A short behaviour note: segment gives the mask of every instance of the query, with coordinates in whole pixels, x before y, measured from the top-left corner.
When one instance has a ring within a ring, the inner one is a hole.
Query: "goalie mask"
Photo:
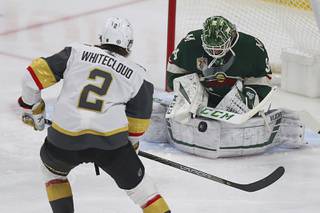
[[[202,36],[201,34],[202,45],[204,49],[208,54],[214,58],[220,58],[224,56],[234,46],[238,39],[239,35],[234,24],[233,24],[223,17],[221,16],[214,16],[206,19],[203,25]]]
[[[109,17],[105,23],[101,33],[99,36],[100,42],[101,45],[106,44],[110,44],[118,46],[124,48],[129,54],[133,43],[133,31],[131,25],[128,21],[127,19],[124,19],[116,17]]]

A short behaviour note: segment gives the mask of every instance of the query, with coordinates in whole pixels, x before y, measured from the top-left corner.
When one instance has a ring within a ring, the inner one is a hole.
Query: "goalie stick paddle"
[[[247,121],[248,120],[264,108],[270,101],[277,89],[276,87],[273,87],[269,93],[259,104],[249,111],[243,114],[240,114],[222,110],[214,108],[208,107],[202,107],[197,111],[197,115],[201,117],[222,121],[233,124],[241,124]]]
[[[161,163],[178,169],[198,176],[217,182],[228,186],[242,190],[248,192],[254,192],[262,189],[272,184],[278,180],[284,173],[285,171],[284,167],[281,166],[279,167],[266,177],[257,181],[247,184],[242,184],[233,182],[207,173],[175,162],[151,154],[146,152],[140,151],[139,151],[138,155]]]

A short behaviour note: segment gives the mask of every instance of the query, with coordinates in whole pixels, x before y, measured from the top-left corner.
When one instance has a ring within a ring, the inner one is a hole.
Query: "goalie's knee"
[[[142,208],[144,213],[170,213],[169,207],[165,201],[158,192],[158,191],[151,178],[146,175],[145,175],[141,182],[134,188],[130,190],[126,190],[127,193],[130,198],[138,205]]]

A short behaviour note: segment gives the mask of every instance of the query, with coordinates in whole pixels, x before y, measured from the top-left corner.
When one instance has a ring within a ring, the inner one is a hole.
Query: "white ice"
[[[47,132],[35,132],[20,121],[17,100],[21,92],[20,83],[26,67],[33,58],[53,54],[74,41],[97,43],[97,34],[106,16],[119,16],[128,18],[133,24],[135,32],[135,43],[131,57],[150,71],[149,79],[159,88],[164,88],[166,40],[167,0],[114,0],[102,1],[70,0],[66,1],[32,0],[25,1],[13,0],[0,0],[0,61],[1,65],[0,92],[1,96],[0,115],[0,212],[21,213],[51,212],[46,196],[44,185],[40,175],[39,149]],[[262,155],[236,158],[211,160],[194,156],[178,151],[168,144],[146,143],[142,142],[142,150],[173,160],[235,182],[248,183],[264,177],[280,165],[285,167],[286,171],[283,177],[272,185],[258,192],[248,193],[142,158],[147,171],[157,184],[160,191],[167,200],[173,213],[228,213],[232,212],[245,213],[268,213],[272,212],[283,213],[320,213],[320,168],[320,138],[309,130],[305,139],[310,143],[301,149],[291,150],[277,148]],[[73,190],[76,212],[81,213],[94,212],[131,213],[140,211],[126,195],[123,191],[119,190],[113,180],[106,175],[95,176],[93,166],[89,164],[80,166],[69,174]],[[275,100],[275,106],[307,111],[320,120],[320,101],[280,91]],[[60,84],[42,93],[49,108],[53,106]]]

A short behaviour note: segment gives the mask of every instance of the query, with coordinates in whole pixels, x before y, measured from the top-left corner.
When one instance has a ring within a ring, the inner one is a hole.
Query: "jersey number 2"
[[[97,76],[98,77],[103,78],[103,82],[101,86],[98,86],[90,84],[86,85],[83,89],[81,93],[79,102],[78,106],[81,108],[87,109],[100,112],[102,108],[103,104],[104,101],[100,99],[95,99],[95,101],[91,102],[88,100],[88,96],[90,92],[94,93],[98,96],[102,96],[106,95],[107,92],[112,81],[112,76],[110,73],[97,69],[95,69],[91,71],[89,75],[89,79],[95,80]]]

